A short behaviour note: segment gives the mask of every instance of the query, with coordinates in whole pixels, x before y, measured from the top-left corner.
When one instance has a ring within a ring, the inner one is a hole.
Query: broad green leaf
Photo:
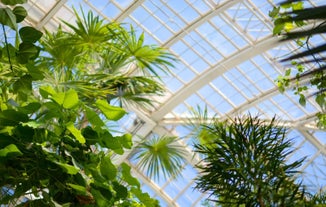
[[[119,183],[114,181],[113,184],[113,188],[116,192],[116,196],[121,199],[123,199],[127,198],[128,194],[128,189],[124,186],[120,184]]]
[[[104,196],[101,193],[101,192],[93,188],[91,188],[91,192],[98,207],[107,207],[108,205],[108,203]]]
[[[81,131],[75,128],[74,124],[71,122],[69,123],[68,123],[66,127],[67,127],[67,128],[74,136],[81,144],[84,144],[86,141],[82,134],[81,135]]]
[[[95,128],[97,127],[101,127],[105,125],[101,118],[99,116],[94,110],[89,107],[85,106],[85,108],[87,119]]]
[[[32,76],[33,80],[43,80],[44,78],[43,72],[41,71],[36,67],[34,66],[36,65],[27,63],[26,66],[27,69],[30,75]]]
[[[115,138],[119,139],[120,142],[124,148],[131,149],[133,143],[132,142],[132,134],[125,134],[122,136],[117,137]]]
[[[106,147],[113,150],[115,153],[120,154],[120,155],[124,153],[124,151],[120,142],[118,138],[116,137],[108,136],[104,136],[102,139],[103,142],[105,146]]]
[[[21,6],[16,6],[13,10],[13,12],[16,17],[16,22],[19,23],[23,21],[27,15],[27,12],[25,8]]]
[[[31,43],[26,42],[22,42],[19,46],[19,51],[17,53],[18,62],[22,64],[26,64],[29,60],[34,59],[38,56],[40,50],[38,49],[40,48]]]
[[[42,105],[38,102],[32,102],[30,103],[29,103],[26,105],[18,108],[19,111],[26,114],[30,114],[36,112],[41,106]]]
[[[83,194],[84,196],[87,192],[86,187],[83,186],[70,183],[67,183],[65,184],[69,186],[78,192]]]
[[[273,29],[273,35],[276,35],[281,33],[284,28],[284,23],[279,23],[281,24],[276,24]]]
[[[122,170],[123,180],[127,182],[129,185],[136,186],[139,188],[140,188],[140,184],[138,180],[132,176],[130,172],[131,168],[128,164],[124,163],[121,164]]]
[[[14,92],[16,93],[23,92],[27,93],[32,91],[32,77],[29,75],[25,75],[23,76],[14,83],[13,88]]]
[[[18,149],[16,145],[12,144],[9,145],[4,148],[0,150],[0,157],[13,156],[19,156],[24,154]]]
[[[317,94],[315,99],[319,106],[321,106],[322,109],[325,104],[325,100],[326,102],[325,98],[326,98],[324,94]]]
[[[64,92],[60,92],[56,93],[56,92],[52,94],[52,98],[55,102],[61,106],[62,106],[63,103],[65,98],[65,94]]]
[[[29,120],[28,116],[26,114],[10,109],[6,110],[5,110],[1,112],[0,113],[0,125],[5,126],[12,126],[16,125],[21,122],[25,122]]]
[[[2,3],[7,5],[11,5],[22,4],[27,3],[27,0],[1,0]]]
[[[41,87],[40,87],[39,91],[42,97],[44,98],[48,98],[50,94],[51,96],[56,93],[54,89],[50,86],[43,86]]]
[[[3,58],[4,58],[8,59],[8,55],[11,59],[12,58],[16,57],[17,50],[13,45],[9,43],[9,44],[6,45],[3,50],[3,55],[2,53]],[[8,53],[9,51],[9,55]]]
[[[70,109],[75,107],[79,102],[78,96],[76,91],[72,89],[68,90],[65,94],[63,103],[63,107],[67,109]]]
[[[100,171],[102,175],[106,178],[110,180],[114,180],[116,177],[117,173],[117,169],[113,163],[112,165],[111,158],[109,155],[107,155],[103,157],[100,164]]]
[[[17,25],[16,21],[16,17],[12,10],[9,8],[0,8],[0,22],[1,24],[9,26],[10,28],[17,31],[18,26]]]
[[[88,145],[95,145],[99,143],[99,137],[97,132],[90,126],[86,126],[86,127],[82,129],[82,134],[85,138]]]
[[[22,27],[19,31],[19,34],[23,42],[31,43],[35,43],[37,41],[42,37],[43,33],[34,28],[29,26],[24,26],[26,27]]]
[[[119,107],[109,105],[106,100],[97,100],[96,103],[96,105],[106,117],[107,119],[116,121],[123,117],[126,113],[127,112],[123,109]]]
[[[74,175],[78,173],[79,171],[79,169],[78,169],[74,166],[67,164],[59,162],[53,162],[55,163],[61,167],[63,169],[69,174]]]
[[[154,199],[152,199],[148,193],[144,193],[138,188],[132,187],[130,190],[141,202],[145,204],[145,206],[159,206],[158,203],[158,201]]]

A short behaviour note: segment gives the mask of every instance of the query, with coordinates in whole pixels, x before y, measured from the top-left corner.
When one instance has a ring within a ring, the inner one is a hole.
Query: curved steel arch
[[[271,48],[281,44],[278,40],[279,39],[270,35],[263,39],[255,43],[255,45],[251,45],[240,50],[235,54],[226,58],[212,67],[201,74],[195,78],[195,80],[186,85],[176,93],[168,101],[164,103],[159,107],[157,111],[155,111],[151,114],[151,118],[156,121],[160,120],[168,113],[173,110],[173,108],[177,106],[188,97],[193,94],[193,92],[198,90],[208,83],[216,78],[228,70],[232,68],[246,60],[259,54]]]

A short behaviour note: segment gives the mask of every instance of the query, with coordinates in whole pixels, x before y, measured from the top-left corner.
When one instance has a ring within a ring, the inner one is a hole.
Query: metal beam
[[[35,25],[36,29],[40,30],[41,29],[43,28],[45,24],[49,22],[62,6],[64,6],[64,4],[69,0],[58,0],[57,2],[43,18]]]
[[[314,145],[315,148],[319,150],[321,154],[326,155],[326,152],[325,145],[324,145],[317,139],[308,132],[304,130],[297,129],[299,133],[301,133],[305,138],[305,139],[313,145]]]
[[[128,16],[132,12],[142,4],[145,0],[134,0],[132,4],[126,9],[117,17],[116,16],[115,21],[120,22]]]
[[[282,120],[278,120],[277,125],[278,126],[282,126],[297,129],[303,130],[301,129],[309,130],[319,130],[319,128],[314,124],[308,123],[316,120],[316,114],[312,114],[314,115],[306,116],[301,119],[294,121]],[[159,126],[172,125],[186,125],[190,122],[196,124],[197,122],[202,124],[202,120],[196,120],[196,117],[188,117],[190,118],[184,117],[179,117],[175,118],[166,118],[162,119],[159,123]],[[207,125],[208,124],[214,122],[216,118],[211,117],[206,120]],[[231,117],[229,116],[224,116],[221,118],[217,117],[217,119],[221,121],[226,120],[226,117]],[[271,120],[267,119],[263,119],[264,124],[265,123],[270,123]]]
[[[188,97],[208,83],[228,70],[234,67],[242,62],[259,54],[282,43],[278,42],[278,38],[274,37],[271,35],[259,41],[253,45],[246,47],[239,51],[234,55],[229,57],[218,63],[208,70],[199,75],[195,80],[186,85],[176,93],[156,111],[152,113],[152,119],[156,121],[160,120],[175,107],[177,106]]]
[[[216,6],[214,10],[211,10],[197,19],[191,23],[185,28],[180,31],[179,33],[175,34],[172,38],[162,45],[162,47],[170,48],[173,44],[186,35],[191,31],[198,27],[200,25],[206,22],[207,22],[208,19],[212,18],[217,15],[217,14],[222,12],[236,4],[241,2],[244,0],[230,0],[223,3],[220,5]]]

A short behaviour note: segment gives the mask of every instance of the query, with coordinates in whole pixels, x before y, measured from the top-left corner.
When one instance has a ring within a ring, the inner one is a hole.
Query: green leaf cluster
[[[132,135],[127,133],[114,136],[107,122],[117,122],[127,113],[123,108],[110,104],[114,96],[126,95],[131,101],[145,103],[151,100],[143,95],[157,94],[155,90],[162,88],[151,76],[135,75],[123,71],[132,63],[155,76],[154,68],[158,66],[163,67],[172,65],[167,61],[173,59],[164,49],[143,45],[143,36],[135,39],[135,31],[128,32],[120,25],[115,23],[107,24],[91,13],[84,17],[77,16],[77,27],[67,24],[74,31],[65,33],[61,28],[55,33],[45,32],[45,36],[34,28],[26,26],[19,29],[17,25],[27,14],[18,4],[27,2],[22,0],[2,0],[1,3],[13,6],[0,9],[0,22],[4,29],[13,29],[17,37],[15,45],[8,43],[6,35],[1,49],[0,66],[0,195],[0,205],[29,206],[158,206],[158,202],[142,191],[139,181],[132,176],[131,168],[125,163],[118,167],[111,160],[112,154],[123,154],[125,150],[132,148]]]
[[[274,8],[269,14],[274,22],[273,35],[282,35],[282,41],[294,40],[301,52],[296,53],[294,52],[290,54],[286,57],[282,58],[281,62],[286,62],[291,61],[292,66],[292,70],[297,72],[290,75],[287,72],[276,80],[278,86],[281,92],[283,92],[287,89],[289,85],[293,85],[292,89],[298,97],[298,101],[302,106],[306,106],[307,99],[314,97],[316,102],[320,107],[320,112],[316,114],[318,118],[325,116],[326,104],[326,94],[325,90],[326,86],[325,69],[325,59],[322,54],[326,49],[325,43],[317,45],[309,43],[313,36],[316,36],[326,33],[326,17],[325,12],[326,6],[324,5],[308,8],[304,8],[304,1],[292,1],[288,0],[283,2],[277,7]],[[325,129],[326,127],[322,119],[319,119],[318,127]],[[302,26],[308,26],[305,28]]]

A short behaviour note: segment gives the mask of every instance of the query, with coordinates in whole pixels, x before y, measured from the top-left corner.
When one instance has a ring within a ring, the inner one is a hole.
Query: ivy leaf
[[[13,12],[16,17],[16,23],[19,23],[23,21],[28,14],[25,8],[21,6],[16,6],[13,10]]]
[[[1,0],[2,3],[6,5],[11,5],[22,4],[27,3],[27,0]]]
[[[74,136],[81,144],[84,144],[86,141],[82,134],[80,130],[76,129],[73,123],[71,122],[67,124],[66,127]]]
[[[74,166],[68,164],[57,162],[55,160],[54,164],[55,163],[61,167],[63,169],[69,174],[74,175],[78,173],[79,171],[79,169],[78,169]]]
[[[114,180],[116,178],[117,172],[117,168],[113,165],[111,161],[111,157],[108,155],[107,155],[103,157],[100,164],[100,171],[102,175],[106,178],[110,180]]]
[[[34,28],[29,26],[24,26],[26,27],[22,27],[19,31],[19,34],[23,42],[30,43],[34,43],[40,39],[42,37],[43,33]]]
[[[4,148],[0,150],[0,157],[13,156],[19,156],[24,154],[18,149],[16,145],[12,144],[9,145]]]
[[[17,31],[18,27],[16,21],[16,17],[12,10],[9,8],[0,8],[0,22],[1,24],[9,26],[10,28],[16,31]]]
[[[127,112],[123,109],[119,107],[109,105],[106,100],[97,100],[95,104],[101,111],[105,116],[107,119],[111,120],[116,121],[123,117],[126,113]]]
[[[72,89],[68,90],[65,94],[63,102],[63,107],[67,109],[70,109],[75,107],[79,102],[78,96],[76,91]]]

